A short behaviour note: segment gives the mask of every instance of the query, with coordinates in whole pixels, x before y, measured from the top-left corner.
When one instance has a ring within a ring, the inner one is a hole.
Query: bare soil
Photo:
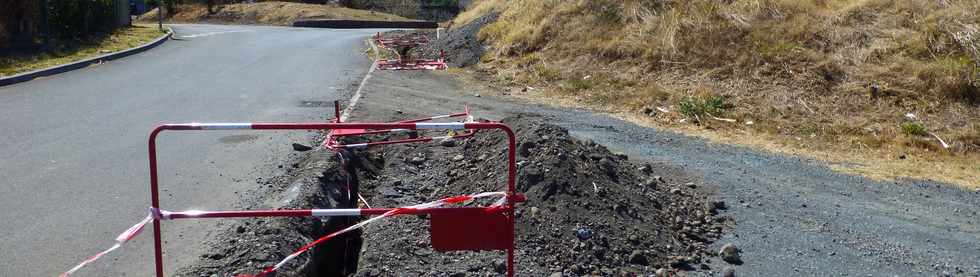
[[[502,120],[517,131],[519,155],[518,190],[527,196],[528,202],[520,205],[517,214],[517,276],[531,276],[560,272],[570,275],[625,275],[650,273],[659,268],[678,270],[708,269],[704,257],[711,255],[706,245],[719,237],[727,219],[715,216],[719,206],[713,206],[707,195],[694,189],[695,185],[659,177],[660,170],[644,164],[634,164],[624,155],[616,155],[597,143],[572,138],[564,128],[546,123],[538,116],[516,116]],[[372,206],[402,206],[450,195],[503,190],[506,174],[506,141],[501,134],[482,132],[475,137],[459,144],[389,146],[357,154],[372,156],[383,172],[375,179],[363,179],[362,192]],[[430,249],[427,222],[416,218],[403,218],[366,227],[359,276],[436,276],[444,274],[455,276],[492,276],[504,273],[504,252],[464,252],[438,253]]]

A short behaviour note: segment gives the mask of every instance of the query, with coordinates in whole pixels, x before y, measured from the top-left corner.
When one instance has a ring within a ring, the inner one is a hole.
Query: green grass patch
[[[925,136],[928,134],[925,129],[924,125],[918,122],[902,122],[901,126],[903,133],[909,136]]]
[[[39,53],[17,54],[0,58],[0,77],[13,75],[26,72],[74,62],[128,49],[142,45],[159,37],[165,33],[158,30],[156,26],[142,25],[136,25],[131,27],[118,30],[103,36],[80,40],[63,41],[56,44],[53,51]]]
[[[695,97],[689,96],[682,99],[679,104],[679,113],[692,117],[697,116],[711,115],[716,116],[720,115],[726,108],[725,100],[722,96],[712,95],[714,96],[700,97]]]

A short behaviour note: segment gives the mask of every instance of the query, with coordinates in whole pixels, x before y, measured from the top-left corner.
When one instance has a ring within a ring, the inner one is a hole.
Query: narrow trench
[[[342,277],[351,276],[356,273],[363,241],[362,232],[359,228],[344,234],[330,240],[312,250],[312,261],[307,265],[304,275],[311,277]],[[338,171],[342,170],[346,174],[325,174],[320,181],[321,196],[316,204],[320,207],[345,208],[358,208],[357,203],[360,184],[358,173],[364,166],[360,160],[345,152],[342,156],[349,158],[338,167]],[[327,217],[315,222],[310,237],[318,238],[350,226],[360,221],[363,217]],[[335,160],[340,160],[339,156],[335,154]]]

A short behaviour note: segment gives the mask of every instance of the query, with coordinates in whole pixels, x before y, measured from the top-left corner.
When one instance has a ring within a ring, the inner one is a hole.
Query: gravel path
[[[734,218],[738,225],[712,246],[717,251],[724,243],[732,243],[741,249],[743,264],[735,267],[740,276],[899,276],[980,276],[980,193],[965,191],[942,184],[917,180],[879,181],[834,172],[820,162],[787,155],[773,154],[734,146],[715,144],[696,138],[640,126],[604,115],[580,110],[528,104],[480,87],[465,87],[445,72],[377,72],[365,88],[364,101],[379,109],[417,113],[443,113],[469,103],[471,110],[483,117],[496,120],[515,114],[532,114],[544,117],[569,130],[574,137],[593,140],[615,151],[628,154],[631,160],[646,160],[658,167],[672,168],[666,178],[694,178],[701,189],[713,192],[731,207],[725,214]]]

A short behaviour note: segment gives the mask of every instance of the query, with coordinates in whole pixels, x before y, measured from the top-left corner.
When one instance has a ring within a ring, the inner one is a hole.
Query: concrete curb
[[[366,28],[375,29],[434,29],[438,27],[438,22],[428,21],[382,21],[360,20],[300,20],[302,21],[297,21],[292,24],[293,27],[333,28],[336,29],[362,29]]]
[[[8,77],[0,78],[0,87],[29,81],[41,77],[49,76],[62,73],[87,67],[90,65],[107,61],[118,59],[146,51],[162,44],[172,37],[174,31],[170,28],[166,34],[161,36],[153,41],[137,47],[125,50],[107,54],[75,62],[18,74]]]

